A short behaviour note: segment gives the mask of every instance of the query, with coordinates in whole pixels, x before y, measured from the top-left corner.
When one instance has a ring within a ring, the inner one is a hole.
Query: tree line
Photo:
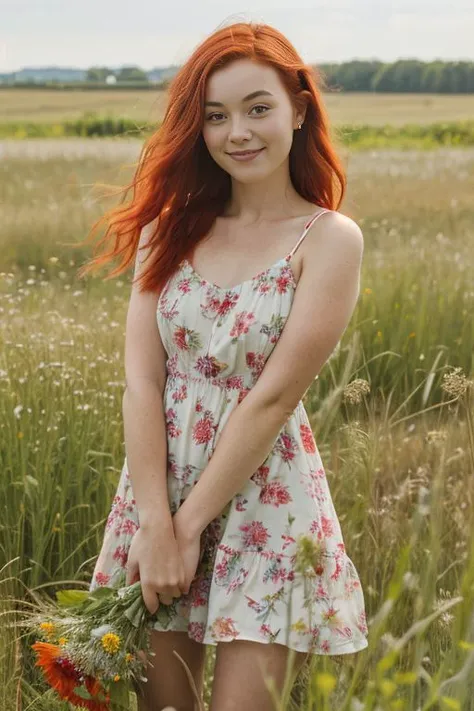
[[[447,61],[437,60],[426,62],[415,59],[403,59],[388,63],[377,61],[352,60],[348,62],[317,65],[329,89],[359,92],[366,91],[379,92],[436,93],[474,93],[474,62],[466,61]]]
[[[466,61],[447,61],[437,60],[426,62],[415,59],[401,59],[390,63],[374,60],[355,60],[339,63],[321,63],[315,67],[321,74],[328,90],[339,90],[347,92],[459,93],[474,93],[474,62]],[[128,81],[148,83],[151,78],[148,73],[136,66],[129,66],[115,72],[107,67],[91,67],[86,73],[86,82],[103,82],[112,75],[118,83]],[[175,67],[170,71],[163,70],[163,86],[165,87],[179,67]]]

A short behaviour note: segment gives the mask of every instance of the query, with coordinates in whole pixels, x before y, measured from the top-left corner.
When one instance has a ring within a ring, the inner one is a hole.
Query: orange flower
[[[63,651],[59,646],[43,642],[37,642],[31,646],[38,654],[36,665],[43,668],[43,672],[50,686],[58,693],[61,698],[69,701],[74,705],[84,707],[92,711],[110,711],[110,696],[105,691],[99,681],[89,676],[84,677],[78,669],[64,655]],[[74,688],[84,684],[91,697],[99,697],[99,693],[102,698],[83,699],[74,692]]]

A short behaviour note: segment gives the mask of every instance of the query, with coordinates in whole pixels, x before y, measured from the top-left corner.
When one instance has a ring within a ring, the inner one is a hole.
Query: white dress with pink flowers
[[[364,598],[358,573],[346,550],[325,473],[304,405],[301,400],[279,433],[268,456],[219,515],[204,531],[201,538],[201,558],[189,593],[168,606],[162,605],[154,629],[183,631],[198,642],[212,645],[236,639],[280,643],[301,652],[335,655],[357,652],[368,646]],[[171,513],[175,513],[190,492],[212,455],[228,417],[255,384],[279,338],[289,316],[297,285],[290,261],[314,221],[329,210],[319,209],[309,222],[291,252],[258,275],[231,288],[223,288],[202,278],[186,259],[168,281],[158,300],[157,323],[168,358],[164,398],[168,448],[168,494]],[[105,530],[103,543],[89,589],[104,585],[113,585],[125,567],[130,543],[140,522],[125,458],[124,464]]]

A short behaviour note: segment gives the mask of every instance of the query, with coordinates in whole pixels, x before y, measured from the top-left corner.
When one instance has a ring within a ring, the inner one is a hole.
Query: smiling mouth
[[[261,149],[251,150],[239,152],[228,153],[229,155],[240,156],[251,155],[259,152],[264,149],[262,147]]]

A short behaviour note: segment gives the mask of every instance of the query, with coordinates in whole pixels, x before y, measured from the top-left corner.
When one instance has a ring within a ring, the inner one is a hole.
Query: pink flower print
[[[188,625],[188,633],[191,638],[198,642],[203,642],[204,639],[205,627],[204,623],[194,622],[190,622]]]
[[[274,447],[274,451],[279,454],[283,461],[288,462],[293,461],[298,450],[298,445],[294,437],[287,432],[280,433],[280,435]]]
[[[308,453],[316,453],[316,445],[312,430],[308,425],[304,424],[300,424],[300,430],[301,438],[303,445],[304,451]]]
[[[253,522],[241,524],[238,528],[243,532],[242,539],[242,544],[244,548],[254,550],[262,550],[269,538],[269,533],[266,527],[259,521],[251,521]]]
[[[246,363],[248,367],[251,371],[254,379],[257,379],[263,369],[265,365],[266,361],[265,357],[263,353],[248,352],[246,355]]]
[[[229,561],[227,558],[223,558],[220,562],[215,564],[214,572],[216,581],[222,581],[226,579],[229,573],[228,565]]]
[[[213,623],[211,627],[211,635],[214,639],[223,641],[230,640],[237,638],[240,635],[235,626],[235,621],[230,617],[218,617]]]
[[[334,523],[332,519],[322,515],[321,518],[322,531],[325,537],[328,538],[332,537],[334,534]]]
[[[282,533],[281,537],[284,541],[282,548],[283,551],[289,546],[292,544],[296,544],[296,539],[293,537]]]
[[[96,573],[95,577],[96,583],[100,586],[106,586],[108,583],[110,579],[110,575],[107,574],[100,571]]]
[[[172,376],[176,376],[180,375],[180,374],[177,367],[178,359],[178,353],[176,353],[171,356],[170,356],[166,362],[166,368],[168,375]]]
[[[241,390],[243,387],[243,375],[235,375],[228,378],[227,379],[225,384],[226,390]]]
[[[196,444],[207,444],[214,438],[215,426],[213,422],[213,417],[211,411],[206,411],[205,416],[198,421],[193,427],[192,432],[193,439]]]
[[[208,602],[209,596],[210,586],[211,582],[209,578],[201,575],[195,578],[190,591],[191,595],[191,603],[192,607],[199,607],[206,606]]]
[[[183,402],[187,397],[187,387],[185,383],[184,382],[181,386],[171,391],[171,397],[175,403]]]
[[[345,640],[352,639],[352,631],[350,627],[346,626],[341,626],[343,627],[336,627],[335,632],[337,635]]]
[[[218,377],[223,370],[227,367],[227,364],[219,361],[215,356],[205,355],[198,358],[194,367],[199,374],[209,379]]]
[[[275,281],[277,288],[277,292],[281,294],[282,293],[286,293],[288,289],[288,285],[292,282],[292,278],[289,274],[282,272],[280,276],[276,277]]]
[[[134,521],[130,519],[125,519],[122,524],[121,531],[121,533],[128,535],[134,535],[138,528],[138,524]]]
[[[330,642],[327,640],[325,640],[321,642],[320,649],[325,653],[329,653],[330,651]]]
[[[264,293],[268,293],[272,287],[269,281],[267,280],[263,280],[258,283],[258,292],[263,294]]]
[[[341,624],[340,618],[338,615],[339,609],[330,604],[327,609],[322,612],[322,619],[326,621],[330,627],[335,628]]]
[[[195,407],[195,412],[201,412],[204,410],[203,399],[204,398],[200,397],[196,400]]]
[[[172,340],[179,350],[188,351],[189,349],[187,342],[187,334],[190,332],[186,328],[182,326],[178,326],[174,331]]]
[[[249,392],[250,392],[251,388],[244,388],[246,389],[242,389],[238,397],[237,404],[240,404]]]
[[[360,631],[366,636],[368,632],[368,628],[366,618],[366,611],[362,610],[358,616],[357,620],[357,626]]]
[[[177,285],[177,288],[183,293],[189,293],[191,290],[191,285],[190,283],[191,281],[189,277],[185,277],[181,279],[180,279]]]
[[[121,521],[125,516],[127,512],[134,512],[134,498],[131,502],[127,502],[126,499],[117,494],[115,494],[112,507],[107,519],[106,526],[106,530],[110,530],[115,523],[115,535],[119,537],[121,530]]]
[[[253,610],[260,615],[260,614],[268,609],[268,601],[263,602],[259,602],[247,595],[245,595],[247,602],[248,607]]]
[[[241,335],[248,332],[249,328],[255,321],[255,315],[251,312],[242,311],[236,314],[233,326],[229,333],[230,336],[238,338]]]
[[[338,581],[342,572],[343,568],[339,559],[335,557],[335,569],[334,571],[331,575],[331,580]]]
[[[260,628],[260,634],[264,637],[268,637],[272,634],[270,626],[267,624],[262,624]]]
[[[246,511],[245,504],[249,501],[240,494],[237,494],[235,497],[236,507],[236,511],[242,512]]]
[[[269,567],[265,571],[263,577],[263,582],[267,583],[270,578],[274,584],[280,582],[278,581],[284,582],[287,578],[288,573],[287,569],[281,566],[281,559],[270,562]]]
[[[228,595],[243,584],[246,578],[248,577],[249,571],[241,567],[239,570],[238,574],[233,577],[228,586],[226,591]]]
[[[177,438],[182,432],[178,425],[178,419],[176,410],[172,408],[168,408],[165,414],[166,425],[167,433],[170,438]]]
[[[259,498],[260,503],[273,505],[277,508],[281,505],[287,504],[293,500],[288,490],[288,487],[276,481],[273,481],[263,486]]]
[[[322,538],[322,534],[320,524],[318,519],[313,519],[310,526],[309,531],[314,534],[316,534],[316,539],[319,540]]]
[[[128,556],[128,549],[123,545],[119,545],[115,550],[113,554],[113,560],[118,561],[120,566],[124,568],[127,562]]]
[[[269,473],[269,467],[267,466],[261,465],[251,477],[251,478],[257,485],[262,486],[266,483]]]
[[[229,312],[235,306],[239,299],[239,295],[232,291],[228,291],[218,306],[217,311],[220,317],[226,316]]]

